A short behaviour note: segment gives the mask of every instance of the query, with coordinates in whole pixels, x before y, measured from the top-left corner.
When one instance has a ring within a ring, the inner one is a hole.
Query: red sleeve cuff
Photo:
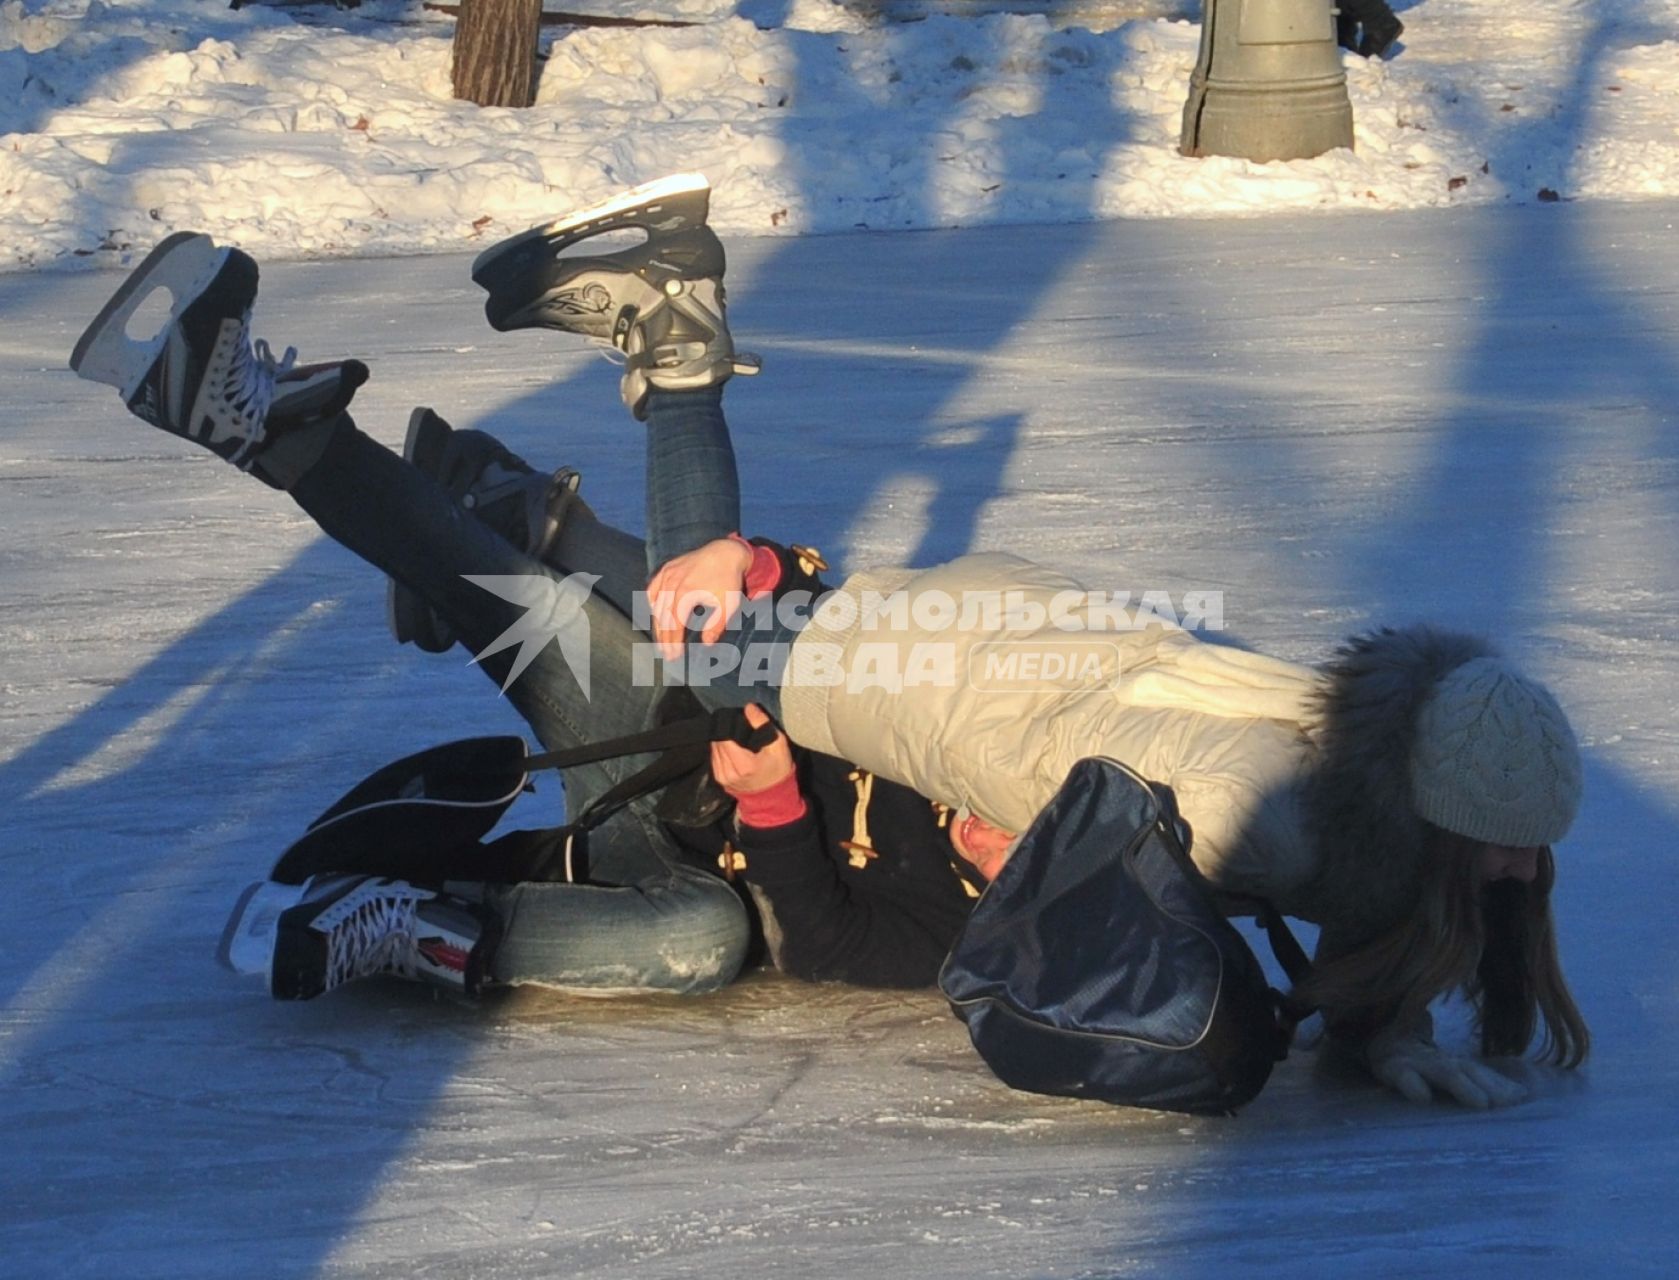
[[[752,561],[744,578],[743,593],[747,599],[756,599],[774,590],[779,584],[781,577],[781,562],[772,549],[752,544],[738,533],[732,533],[729,537],[752,550]]]
[[[767,828],[783,826],[798,820],[807,813],[807,806],[799,788],[797,773],[791,773],[779,782],[761,791],[736,795],[738,817],[743,824],[756,828]]]

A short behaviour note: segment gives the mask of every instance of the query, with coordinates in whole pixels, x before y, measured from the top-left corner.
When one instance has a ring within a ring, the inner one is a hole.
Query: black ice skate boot
[[[266,976],[275,999],[309,999],[356,979],[382,974],[425,981],[460,995],[477,995],[500,937],[500,919],[485,908],[460,898],[385,877],[321,874],[298,886],[265,881],[249,887],[236,905],[217,950],[221,964],[239,973]]]
[[[277,361],[265,341],[250,341],[250,315],[258,288],[258,265],[238,248],[217,248],[207,235],[181,232],[166,239],[135,269],[80,338],[69,360],[78,376],[117,387],[130,411],[149,424],[196,442],[246,470],[252,470],[265,448],[283,433],[303,424],[333,417],[346,408],[369,371],[358,360],[298,367],[294,348]],[[136,340],[126,333],[129,320],[157,289],[167,289],[174,301],[166,324],[148,340]]]
[[[649,389],[686,390],[713,386],[737,374],[756,374],[761,363],[756,356],[735,351],[727,325],[724,286],[725,256],[720,240],[706,224],[711,186],[702,175],[684,173],[639,187],[607,202],[505,240],[482,253],[473,263],[472,278],[490,293],[485,312],[492,326],[501,331],[537,327],[579,333],[623,354],[626,365],[620,388],[625,404],[642,419]],[[596,254],[567,254],[568,249],[596,240]],[[611,248],[635,234],[644,238],[630,246]]]
[[[569,509],[582,501],[578,495],[582,476],[573,468],[563,466],[550,475],[537,472],[490,435],[476,431],[458,431],[428,407],[418,407],[411,413],[403,456],[422,471],[438,480],[458,503],[518,549],[541,561],[556,541]],[[391,578],[387,595],[389,627],[398,643],[412,642],[425,652],[446,652],[458,640],[453,628],[416,593]]]

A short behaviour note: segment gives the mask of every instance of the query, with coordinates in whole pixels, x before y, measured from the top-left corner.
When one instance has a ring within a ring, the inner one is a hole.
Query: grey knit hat
[[[1468,838],[1517,848],[1555,844],[1566,834],[1576,816],[1582,789],[1582,767],[1576,739],[1560,706],[1543,686],[1517,673],[1500,658],[1483,655],[1460,664],[1438,680],[1418,713],[1410,760],[1411,798],[1418,814],[1435,825]]]

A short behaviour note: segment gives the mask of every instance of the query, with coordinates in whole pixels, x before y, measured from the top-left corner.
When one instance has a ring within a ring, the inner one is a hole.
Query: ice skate
[[[622,353],[626,361],[621,390],[625,403],[640,418],[650,389],[684,390],[713,386],[736,374],[755,374],[760,362],[756,356],[736,352],[726,323],[723,244],[706,224],[711,186],[701,174],[681,174],[639,187],[605,203],[512,237],[485,251],[473,262],[472,278],[490,294],[485,311],[492,326],[500,331],[536,327],[575,332]],[[566,251],[598,240],[593,254]],[[642,238],[624,248],[625,237]]]
[[[582,476],[572,468],[562,467],[550,475],[539,473],[486,433],[455,430],[430,408],[418,407],[411,414],[404,450],[404,458],[445,486],[453,498],[514,546],[541,561],[557,538],[567,512],[578,492]],[[398,643],[413,643],[426,652],[446,652],[458,639],[453,628],[416,593],[392,578],[387,595],[389,624]]]
[[[182,232],[168,237],[135,269],[80,338],[70,358],[70,368],[81,377],[116,387],[130,411],[153,426],[196,442],[247,470],[272,435],[302,423],[342,412],[368,374],[357,360],[298,367],[294,348],[277,361],[265,341],[250,339],[250,314],[259,286],[256,262],[237,248],[217,248],[208,236]],[[158,332],[142,340],[131,337],[127,324],[159,288],[172,296],[171,315]]]
[[[299,886],[262,882],[245,891],[236,905],[217,950],[221,964],[239,973],[266,977],[275,999],[309,999],[358,978],[385,975],[429,982],[457,994],[476,994],[499,936],[499,923],[488,911],[465,900],[397,880],[359,875],[322,875]]]

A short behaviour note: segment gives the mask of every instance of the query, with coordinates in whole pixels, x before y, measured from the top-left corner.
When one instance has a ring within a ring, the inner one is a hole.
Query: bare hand
[[[647,587],[654,637],[662,656],[669,661],[680,659],[688,621],[702,607],[710,610],[699,637],[706,644],[718,642],[742,599],[745,577],[754,559],[752,548],[730,538],[718,539],[667,561],[652,577]]]
[[[713,775],[726,792],[735,797],[763,791],[778,784],[794,772],[794,763],[786,734],[778,731],[773,741],[756,752],[730,741],[713,742],[710,749]],[[768,724],[771,717],[757,704],[750,704],[744,709],[748,722],[755,728]]]

